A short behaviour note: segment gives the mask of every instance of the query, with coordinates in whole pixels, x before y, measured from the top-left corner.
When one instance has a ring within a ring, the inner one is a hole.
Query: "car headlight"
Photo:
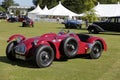
[[[34,45],[38,45],[37,44],[39,40],[35,39],[33,43]]]
[[[18,44],[22,39],[22,37],[17,37],[16,40]]]
[[[15,47],[15,52],[19,54],[25,54],[26,50],[26,48],[25,44],[21,43],[23,44],[19,44],[19,45]]]

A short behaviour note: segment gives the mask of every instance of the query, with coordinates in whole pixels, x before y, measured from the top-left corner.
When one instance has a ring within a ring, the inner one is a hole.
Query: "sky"
[[[33,6],[32,0],[14,0],[14,2],[19,4],[21,6]]]
[[[32,0],[14,0],[14,2],[19,4],[21,6],[33,6]],[[1,2],[4,0],[0,0],[0,5],[1,3]]]

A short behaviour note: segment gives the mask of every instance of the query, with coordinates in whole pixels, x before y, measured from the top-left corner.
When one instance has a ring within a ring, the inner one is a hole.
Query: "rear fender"
[[[107,46],[106,42],[102,39],[101,38],[93,37],[94,38],[89,38],[88,41],[90,44],[94,44],[95,41],[100,41],[105,52],[106,50],[107,52]]]
[[[7,42],[11,42],[11,41],[19,39],[20,40],[25,40],[27,38],[25,37],[24,36],[19,34],[14,34],[16,35],[13,35],[10,37],[9,38],[7,41]]]

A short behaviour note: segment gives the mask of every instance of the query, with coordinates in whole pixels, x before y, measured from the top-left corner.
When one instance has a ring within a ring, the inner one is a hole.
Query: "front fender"
[[[8,42],[13,41],[15,39],[20,38],[21,40],[25,40],[27,38],[20,34],[16,34],[14,35],[13,35],[10,37],[9,38],[7,41]]]
[[[35,46],[43,45],[47,45],[51,47],[54,51],[56,59],[60,59],[61,55],[60,56],[59,45],[60,45],[59,42],[55,42],[47,41],[43,40],[45,41],[38,41],[37,45]]]
[[[87,30],[91,29],[89,28],[94,28],[99,31],[102,32],[106,31],[98,25],[96,24],[92,24],[90,25],[89,26]]]
[[[36,46],[42,45],[46,45],[50,46],[50,44],[46,41],[38,41]]]

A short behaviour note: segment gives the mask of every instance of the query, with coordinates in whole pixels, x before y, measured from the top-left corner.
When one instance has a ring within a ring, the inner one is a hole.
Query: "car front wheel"
[[[35,58],[34,59],[37,66],[41,68],[47,67],[51,65],[54,59],[54,53],[53,49],[49,46],[45,45],[43,45],[39,46],[36,50],[35,54]]]
[[[16,60],[14,49],[14,48],[17,44],[17,42],[13,41],[9,43],[6,49],[6,55],[8,59],[13,61]]]

